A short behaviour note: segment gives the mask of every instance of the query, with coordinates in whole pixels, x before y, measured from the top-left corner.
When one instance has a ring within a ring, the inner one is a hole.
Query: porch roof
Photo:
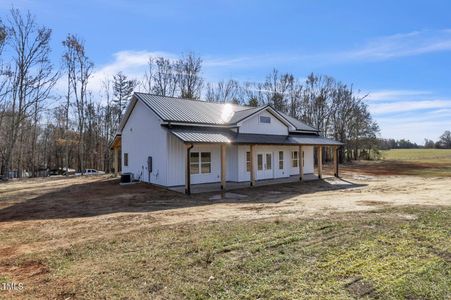
[[[228,129],[208,128],[196,128],[183,127],[179,128],[168,128],[169,131],[185,143],[220,143],[243,144],[290,145],[316,145],[335,146],[344,145],[337,141],[312,134],[299,134],[279,135],[257,134],[238,133]]]

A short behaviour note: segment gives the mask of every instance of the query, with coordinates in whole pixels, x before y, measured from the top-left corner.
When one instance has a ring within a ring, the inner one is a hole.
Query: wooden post
[[[338,174],[338,150],[337,146],[333,146],[333,153],[334,169],[334,175],[335,177],[339,177]]]
[[[250,186],[255,186],[255,165],[254,161],[255,153],[255,145],[250,145]]]
[[[322,179],[322,146],[318,146],[317,150],[318,152],[317,151],[318,167],[318,178],[321,179]]]
[[[299,178],[301,182],[303,180],[304,170],[304,166],[303,168],[304,162],[304,158],[302,154],[303,150],[303,146],[301,145],[299,145],[298,157],[299,171]]]
[[[115,147],[113,150],[113,164],[114,172],[114,176],[117,176],[118,172],[118,166],[119,156],[118,158],[119,154],[118,147]]]
[[[226,144],[221,144],[221,190],[224,190],[226,187]]]
[[[186,144],[186,155],[185,174],[185,194],[190,195],[191,193],[191,182],[190,163],[190,151],[193,147],[193,144],[188,145]]]

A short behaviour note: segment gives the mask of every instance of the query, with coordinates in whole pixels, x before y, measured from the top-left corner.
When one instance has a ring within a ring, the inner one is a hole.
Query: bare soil
[[[59,178],[18,181],[0,185],[0,231],[13,231],[32,227],[50,239],[12,245],[0,245],[0,259],[37,251],[44,251],[81,240],[94,239],[99,235],[122,234],[139,226],[171,225],[170,224],[258,219],[275,217],[283,215],[284,218],[323,217],[333,213],[375,210],[384,207],[407,205],[451,205],[451,180],[447,178],[426,178],[407,176],[372,176],[347,173],[343,178],[326,177],[323,181],[300,183],[292,183],[235,190],[226,195],[214,192],[189,196],[144,183],[122,186],[118,184],[118,180],[107,177]]]
[[[60,249],[67,251],[78,244],[94,243],[100,238],[123,236],[140,229],[187,224],[261,220],[265,218],[272,219],[326,219],[340,212],[363,212],[408,205],[431,206],[451,206],[451,179],[447,177],[426,178],[413,176],[395,176],[387,168],[383,172],[377,167],[365,172],[358,166],[348,167],[342,168],[343,177],[338,179],[328,175],[324,180],[301,183],[291,183],[235,190],[226,194],[210,193],[188,196],[148,184],[120,185],[117,179],[106,176],[38,179],[0,183],[0,276],[37,284],[49,270],[46,265],[34,260],[21,262],[18,266],[16,259]],[[373,289],[370,284],[358,280],[348,286],[349,293],[359,296],[371,294]],[[392,217],[408,220],[416,219],[416,215],[400,214]]]

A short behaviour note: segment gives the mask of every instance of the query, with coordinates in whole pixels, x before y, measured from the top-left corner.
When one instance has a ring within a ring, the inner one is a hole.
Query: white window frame
[[[280,151],[278,152],[279,170],[283,170],[284,168],[284,151]]]
[[[190,174],[194,175],[201,174],[211,174],[212,172],[212,159],[211,152],[203,151],[194,151],[190,152]],[[198,159],[197,163],[192,161],[192,156],[193,154],[197,154],[198,158]],[[201,154],[208,154],[210,159],[208,160],[210,161],[203,160],[203,155]],[[209,172],[203,172],[202,167],[204,166],[208,166],[209,168]],[[197,167],[197,172],[193,172],[192,167],[193,166]]]
[[[259,123],[264,124],[271,124],[271,117],[267,116],[264,116],[260,115],[259,118]],[[262,118],[266,120],[268,120],[268,122],[264,121],[262,121]]]
[[[247,151],[245,155],[246,165],[246,172],[250,172],[251,170],[250,151]]]
[[[291,154],[292,168],[296,168],[299,167],[299,155],[298,151],[292,151]]]
[[[124,166],[127,167],[128,167],[129,156],[128,153],[124,153],[123,157],[124,155]]]

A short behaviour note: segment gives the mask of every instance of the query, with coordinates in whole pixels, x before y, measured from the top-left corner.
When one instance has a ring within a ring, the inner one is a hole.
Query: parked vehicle
[[[106,173],[104,171],[100,171],[93,169],[84,169],[86,170],[82,170],[84,171],[80,173],[76,173],[75,175],[85,175],[83,176],[90,175],[102,175]]]

